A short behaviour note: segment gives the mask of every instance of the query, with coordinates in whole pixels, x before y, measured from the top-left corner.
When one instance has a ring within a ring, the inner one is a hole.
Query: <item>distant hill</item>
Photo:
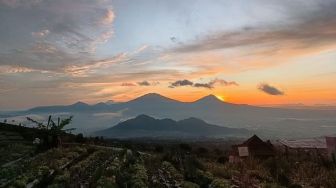
[[[132,119],[127,120],[116,125],[110,128],[100,131],[96,132],[95,135],[113,138],[148,137],[166,137],[175,138],[184,137],[188,138],[203,137],[214,137],[237,136],[244,136],[250,132],[245,129],[240,129],[223,127],[209,124],[202,120],[195,118],[190,118],[178,121],[175,121],[171,119],[156,119],[146,115],[140,115]]]
[[[86,111],[91,109],[93,107],[83,102],[80,102],[80,101],[70,105],[65,105],[49,106],[45,106],[35,107],[28,110],[28,111],[33,112],[65,112],[82,111]],[[99,102],[97,105],[100,104]]]

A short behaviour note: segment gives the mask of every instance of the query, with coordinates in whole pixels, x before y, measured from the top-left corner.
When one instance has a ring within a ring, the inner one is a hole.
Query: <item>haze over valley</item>
[[[150,93],[129,101],[117,103],[99,103],[91,105],[82,102],[78,102],[71,105],[59,106],[51,106],[35,107],[28,110],[15,112],[3,113],[1,121],[5,119],[10,122],[13,120],[17,123],[21,123],[30,126],[25,117],[31,117],[42,121],[46,121],[49,114],[64,116],[74,115],[74,120],[72,127],[76,128],[76,132],[83,132],[87,135],[90,135],[97,131],[109,128],[119,123],[142,114],[161,119],[169,118],[177,121],[194,117],[214,125],[233,128],[243,128],[248,130],[252,133],[257,133],[266,137],[279,138],[320,137],[318,136],[329,135],[336,131],[336,110],[302,109],[292,109],[268,107],[260,107],[242,104],[235,104],[222,101],[214,95],[209,95],[201,98],[193,102],[183,102],[165,97],[159,94],[154,93]],[[181,136],[177,133],[176,137]],[[213,135],[208,136],[213,138]],[[137,136],[133,133],[132,135]]]

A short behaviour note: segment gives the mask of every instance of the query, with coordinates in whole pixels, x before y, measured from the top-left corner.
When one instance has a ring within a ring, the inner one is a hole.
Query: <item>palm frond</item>
[[[61,121],[58,127],[59,130],[61,130],[67,125],[71,123],[72,121],[73,116],[69,116],[71,117],[61,120]]]
[[[26,117],[27,120],[35,124],[40,128],[43,128],[44,127],[42,122],[39,122],[30,118],[31,117]]]

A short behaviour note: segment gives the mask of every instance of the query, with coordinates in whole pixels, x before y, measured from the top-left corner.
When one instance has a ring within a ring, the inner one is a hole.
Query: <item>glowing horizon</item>
[[[242,104],[261,105],[277,105],[296,104],[313,105],[317,104],[336,105],[336,54],[336,4],[335,0],[297,1],[256,0],[248,1],[218,1],[214,0],[204,1],[159,1],[151,0],[135,3],[125,0],[106,1],[96,0],[59,0],[55,1],[37,0],[18,1],[12,0],[0,0],[0,99],[0,108],[4,110],[19,109],[49,105],[68,104],[80,101],[95,103],[111,100],[118,101],[126,101],[148,93],[159,93],[170,98],[188,102],[196,100],[211,93],[226,102]]]

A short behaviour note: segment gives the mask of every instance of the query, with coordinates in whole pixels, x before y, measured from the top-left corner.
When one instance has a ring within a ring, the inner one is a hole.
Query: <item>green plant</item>
[[[41,122],[35,120],[29,117],[27,117],[27,120],[37,125],[38,128],[42,130],[46,130],[47,131],[47,135],[45,135],[45,138],[44,138],[47,143],[49,148],[52,147],[57,147],[59,146],[61,142],[61,138],[60,136],[65,133],[65,132],[74,130],[75,128],[64,129],[64,127],[71,123],[73,116],[71,116],[65,119],[61,119],[59,116],[57,119],[57,123],[54,122],[51,115],[49,115],[48,120],[46,125]]]
[[[230,188],[230,184],[228,180],[223,179],[219,179],[218,178],[214,179],[211,183],[209,187],[212,188]]]
[[[115,178],[103,177],[101,178],[97,181],[97,188],[118,188],[118,185],[116,183]]]
[[[275,183],[264,183],[260,186],[263,188],[286,188],[282,186]]]
[[[184,181],[182,185],[182,188],[199,188],[201,187],[197,184],[192,182],[186,181]]]

